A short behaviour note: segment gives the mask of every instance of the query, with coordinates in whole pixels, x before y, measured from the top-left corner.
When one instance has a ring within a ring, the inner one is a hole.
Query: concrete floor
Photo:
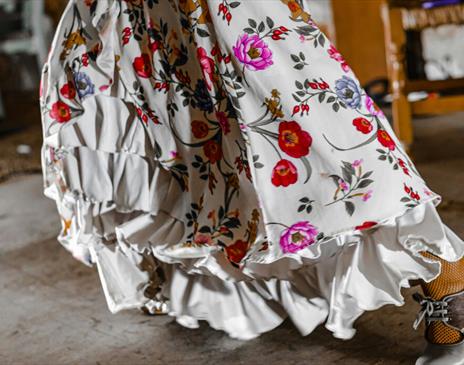
[[[275,330],[249,342],[236,341],[204,325],[198,330],[185,329],[168,317],[147,317],[134,310],[112,315],[107,309],[96,271],[77,263],[55,240],[58,224],[54,203],[42,197],[40,176],[33,175],[14,179],[0,185],[0,347],[0,365],[51,364],[97,364],[101,365],[136,364],[269,364],[348,364],[412,364],[423,346],[422,333],[413,331],[411,326],[418,308],[409,296],[415,289],[404,290],[406,305],[399,308],[389,306],[375,312],[366,313],[357,323],[358,335],[351,341],[335,340],[323,326],[307,337],[302,337],[290,323],[285,323]],[[432,189],[442,194],[445,200],[441,213],[446,223],[464,238],[464,227],[460,224],[464,214],[463,184],[464,178],[464,153],[462,149],[462,139],[464,135],[464,114],[438,119],[425,119],[417,122],[417,142],[414,149],[417,165]]]

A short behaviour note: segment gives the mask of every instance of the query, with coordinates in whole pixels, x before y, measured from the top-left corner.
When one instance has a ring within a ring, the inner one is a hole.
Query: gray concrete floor
[[[302,337],[291,324],[287,323],[255,340],[244,342],[231,339],[221,332],[214,331],[205,325],[196,330],[185,329],[168,317],[147,317],[136,311],[128,311],[112,316],[107,309],[96,271],[77,263],[55,240],[58,228],[58,221],[53,202],[42,197],[41,176],[35,175],[13,179],[0,186],[0,364],[103,364],[248,364],[349,364],[412,364],[423,346],[422,333],[413,331],[411,325],[418,307],[409,298],[414,289],[404,290],[406,305],[402,307],[387,306],[375,312],[366,313],[357,323],[358,335],[351,341],[335,340],[323,326],[307,337]],[[437,119],[424,119],[416,122],[417,142],[413,151],[419,168],[432,189],[442,194],[445,200],[441,213],[445,222],[464,238],[464,227],[460,224],[464,214],[463,184],[464,180],[464,153],[462,149],[462,139],[464,135],[464,114]]]

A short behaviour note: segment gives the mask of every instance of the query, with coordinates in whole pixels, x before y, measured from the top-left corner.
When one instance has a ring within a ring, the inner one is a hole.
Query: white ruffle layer
[[[356,334],[352,324],[364,311],[373,310],[387,304],[401,305],[405,303],[400,291],[402,287],[409,287],[409,280],[415,279],[432,280],[440,273],[440,264],[424,258],[419,252],[426,250],[454,262],[464,255],[464,243],[441,221],[432,202],[414,208],[374,229],[341,235],[324,244],[324,260],[307,263],[298,269],[289,271],[288,263],[284,261],[274,262],[288,272],[288,279],[271,278],[236,281],[221,279],[228,274],[216,275],[220,264],[209,268],[210,276],[187,271],[179,264],[162,264],[167,280],[163,287],[163,295],[169,299],[169,313],[181,324],[190,328],[198,327],[198,320],[206,320],[213,328],[223,330],[233,337],[241,339],[250,339],[276,327],[288,316],[303,335],[307,335],[322,323],[338,338],[348,339]],[[91,247],[93,258],[97,265],[111,312],[142,306],[149,300],[142,295],[148,276],[137,267],[142,258],[136,248],[122,241],[114,251],[102,244]],[[166,219],[166,228],[159,227],[160,231],[170,235],[173,222]],[[164,259],[153,250],[157,259]]]
[[[102,61],[94,72],[95,84],[101,85],[114,78],[106,90],[73,106],[82,113],[69,122],[61,124],[46,116],[44,120],[45,151],[49,146],[64,150],[61,160],[52,158],[46,168],[46,195],[56,200],[64,224],[58,240],[76,257],[87,264],[96,263],[109,308],[113,312],[142,306],[150,300],[143,293],[150,279],[149,273],[140,269],[143,256],[149,250],[158,259],[166,277],[162,292],[169,300],[169,313],[182,325],[193,328],[202,320],[236,338],[249,339],[278,326],[287,316],[304,336],[323,323],[338,338],[348,339],[354,335],[353,323],[364,311],[376,309],[385,304],[403,305],[404,301],[400,289],[408,286],[411,279],[432,280],[440,273],[440,264],[426,259],[418,253],[426,250],[449,261],[459,260],[464,255],[464,243],[442,223],[435,209],[436,200],[427,202],[379,222],[377,227],[365,231],[353,230],[340,233],[330,240],[285,257],[272,257],[252,251],[240,269],[235,269],[226,261],[223,251],[209,247],[186,249],[177,247],[184,235],[184,225],[180,219],[186,211],[183,201],[175,201],[178,195],[172,193],[173,180],[156,159],[156,142],[153,136],[163,141],[164,151],[176,150],[171,134],[149,133],[151,127],[137,121],[136,108],[117,74],[114,46],[104,25],[116,9],[117,2],[111,2],[114,6],[99,2],[92,20],[102,42]],[[66,73],[60,72],[54,76],[50,73],[44,80],[44,94],[55,100],[61,86],[68,82]],[[59,56],[50,59],[50,69],[61,70]]]
[[[233,337],[244,339],[252,338],[279,325],[286,317],[290,317],[302,334],[307,335],[322,322],[338,338],[348,339],[354,335],[353,323],[364,311],[376,309],[385,304],[403,305],[404,301],[400,291],[401,287],[408,287],[411,279],[432,280],[440,273],[440,264],[426,259],[418,252],[428,251],[448,261],[456,261],[464,255],[464,243],[443,224],[435,208],[436,200],[430,201],[379,222],[378,226],[364,231],[354,230],[338,234],[329,240],[309,247],[294,255],[283,257],[262,257],[259,252],[253,252],[244,259],[240,269],[231,266],[220,248],[208,246],[190,248],[182,245],[184,234],[184,224],[170,207],[182,210],[182,202],[173,203],[177,196],[171,176],[154,160],[131,153],[112,153],[81,146],[64,149],[55,165],[55,172],[49,171],[46,194],[57,201],[58,208],[64,223],[59,239],[80,261],[97,266],[109,308],[113,313],[123,309],[141,307],[150,300],[144,294],[150,275],[139,267],[144,255],[149,251],[158,259],[166,277],[162,294],[170,300],[169,310],[179,323],[188,327],[197,327],[199,320],[205,320],[214,328],[223,330]]]

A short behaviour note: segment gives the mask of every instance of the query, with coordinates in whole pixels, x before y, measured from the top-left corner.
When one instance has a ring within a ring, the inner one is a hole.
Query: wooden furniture
[[[380,11],[383,0],[332,0],[332,10],[335,32],[335,42],[338,49],[345,58],[363,85],[375,79],[387,79],[387,69],[385,59],[384,29],[383,28]]]
[[[407,42],[406,31],[421,31],[426,28],[449,24],[464,24],[464,4],[425,9],[421,8],[421,0],[386,0],[381,8],[385,31],[385,38],[388,73],[391,84],[393,96],[393,103],[392,107],[394,128],[397,135],[408,149],[413,141],[413,135],[412,116],[433,115],[460,111],[464,111],[464,79],[451,79],[440,81],[430,81],[422,79],[412,79],[407,71]],[[415,91],[426,91],[432,96],[424,100],[413,102],[408,101],[408,94]]]

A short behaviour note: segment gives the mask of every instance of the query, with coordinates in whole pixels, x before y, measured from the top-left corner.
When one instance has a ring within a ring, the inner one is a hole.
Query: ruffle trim
[[[464,244],[440,219],[432,201],[411,209],[373,229],[340,235],[323,244],[323,259],[298,262],[292,259],[282,259],[269,265],[279,266],[276,270],[286,278],[269,277],[261,278],[262,270],[255,274],[255,278],[236,276],[236,272],[228,272],[224,254],[220,252],[205,252],[205,256],[197,259],[188,258],[179,263],[172,263],[163,256],[162,248],[157,242],[175,243],[181,235],[182,223],[161,211],[159,218],[140,212],[108,224],[105,230],[115,229],[114,246],[95,238],[95,232],[88,234],[85,246],[89,251],[92,263],[96,263],[109,308],[112,312],[141,307],[150,300],[145,294],[151,273],[140,269],[144,256],[148,251],[159,260],[165,279],[162,289],[163,296],[169,299],[169,312],[181,325],[195,329],[201,320],[207,321],[213,328],[227,332],[232,338],[251,339],[278,326],[288,316],[303,335],[307,335],[323,322],[336,338],[349,339],[356,333],[352,323],[364,312],[377,309],[386,304],[401,306],[404,302],[400,288],[409,287],[409,280],[421,279],[428,282],[440,274],[440,263],[421,256],[420,251],[428,251],[449,261],[456,261],[464,256]],[[80,252],[72,251],[81,246],[68,246],[75,256],[79,256]],[[247,270],[252,273],[251,265]]]

